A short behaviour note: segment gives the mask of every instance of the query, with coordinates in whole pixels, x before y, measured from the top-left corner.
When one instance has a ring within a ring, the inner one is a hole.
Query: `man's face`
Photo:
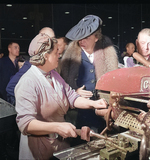
[[[66,44],[62,38],[58,38],[60,39],[57,39],[58,43],[58,53],[61,55],[65,49]]]
[[[20,48],[18,44],[17,43],[13,43],[8,47],[9,53],[10,54],[17,57],[18,55],[19,57]]]
[[[137,47],[138,51],[142,56],[143,54],[143,57],[148,58],[150,54],[150,36],[149,36],[145,33],[140,33],[136,42]]]

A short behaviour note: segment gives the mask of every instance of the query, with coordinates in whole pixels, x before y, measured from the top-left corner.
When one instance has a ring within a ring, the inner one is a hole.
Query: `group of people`
[[[142,29],[139,33],[135,43],[136,43],[136,47],[133,42],[127,43],[126,47],[126,51],[121,54],[122,58],[123,58],[124,66],[125,67],[131,67],[143,65],[147,67],[150,67],[150,60],[149,45],[150,28],[146,28]]]
[[[10,55],[11,55],[0,62],[0,74],[2,75],[6,70],[5,66],[10,62],[15,71],[11,73],[12,79],[6,82],[3,78],[4,85],[0,89],[0,93],[6,93],[4,99],[7,100],[7,95],[14,97],[14,103],[17,114],[16,121],[21,134],[19,152],[19,159],[39,159],[43,160],[52,158],[54,152],[64,149],[70,146],[71,142],[69,136],[76,139],[78,135],[76,129],[81,129],[82,139],[85,140],[89,140],[89,128],[99,133],[106,127],[104,117],[107,113],[108,109],[107,110],[108,105],[105,99],[101,99],[96,93],[95,87],[96,83],[101,77],[104,74],[110,71],[118,69],[118,57],[113,44],[109,37],[103,35],[101,30],[102,20],[98,16],[92,15],[88,15],[83,18],[72,28],[68,31],[64,38],[56,38],[53,30],[48,27],[41,29],[37,35],[31,40],[28,51],[30,58],[28,62],[27,60],[19,70],[18,66],[15,62],[16,56],[19,56],[19,48],[15,42],[9,48],[13,50]],[[149,35],[150,29],[145,29],[140,32],[138,36],[137,43],[138,52],[133,54],[143,57],[146,57],[146,62],[148,62],[150,37]],[[63,41],[64,45],[59,44]],[[85,129],[84,126],[90,127]],[[0,76],[1,79],[4,76]]]

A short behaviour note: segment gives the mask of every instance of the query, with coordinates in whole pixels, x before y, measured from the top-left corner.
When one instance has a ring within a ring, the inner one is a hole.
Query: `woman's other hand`
[[[89,98],[93,96],[93,93],[90,91],[88,91],[83,88],[85,88],[84,84],[83,86],[77,89],[76,91],[80,96],[85,98]]]

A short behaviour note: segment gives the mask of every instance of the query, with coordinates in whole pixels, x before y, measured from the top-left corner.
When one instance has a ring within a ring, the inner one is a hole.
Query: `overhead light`
[[[123,32],[126,33],[126,31]]]
[[[5,28],[1,28],[1,30],[5,30]]]
[[[65,12],[65,14],[70,14],[70,12]]]
[[[31,27],[34,27],[34,25],[31,25]]]
[[[27,19],[27,17],[23,17],[23,19]]]
[[[112,17],[108,17],[108,19],[112,19]]]
[[[134,27],[131,27],[131,29],[134,29]]]
[[[120,37],[120,35],[116,35],[119,37]]]
[[[115,37],[112,38],[115,39]]]
[[[145,21],[142,21],[142,23],[145,23]]]
[[[12,7],[12,4],[6,4],[7,7]]]
[[[14,35],[16,33],[11,33]]]
[[[103,26],[106,26],[104,23]]]
[[[22,38],[22,36],[19,37]]]

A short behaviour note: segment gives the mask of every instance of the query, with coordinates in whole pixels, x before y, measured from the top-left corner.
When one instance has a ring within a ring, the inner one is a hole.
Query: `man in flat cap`
[[[61,61],[61,75],[67,83],[81,95],[81,96],[92,99],[97,99],[94,95],[95,91],[95,86],[98,79],[105,73],[113,70],[118,69],[118,57],[111,41],[108,37],[102,35],[101,30],[102,20],[98,16],[92,15],[88,15],[81,19],[78,24],[73,27],[65,36],[72,41],[68,46],[65,52]],[[78,129],[84,125],[88,126],[95,131],[100,133],[104,129],[105,125],[105,121],[101,117],[96,115],[94,110],[83,110],[79,109],[77,119],[73,119],[72,123],[74,123]],[[67,118],[70,116],[68,112]],[[73,113],[72,118],[75,113]]]

